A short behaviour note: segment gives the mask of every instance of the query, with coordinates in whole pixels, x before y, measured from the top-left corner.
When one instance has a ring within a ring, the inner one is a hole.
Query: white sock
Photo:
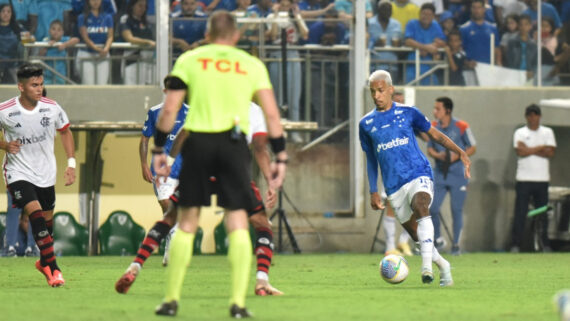
[[[442,268],[446,268],[449,266],[449,262],[442,257],[434,246],[433,248],[432,257],[434,263],[438,266],[439,270],[442,270]]]
[[[398,244],[403,243],[408,243],[410,237],[409,233],[405,230],[404,230],[400,233],[399,240]]]
[[[267,273],[262,271],[257,271],[256,274],[256,278],[257,280],[261,280],[268,281],[269,278]]]
[[[434,230],[433,223],[430,216],[425,217],[421,218],[416,222],[418,223],[417,230],[418,239],[420,243],[420,250],[422,258],[422,270],[432,270],[432,258],[434,246],[433,240],[434,236]]]
[[[383,227],[386,237],[386,251],[389,251],[395,249],[395,239],[396,221],[394,217],[386,216],[384,216],[383,221]]]

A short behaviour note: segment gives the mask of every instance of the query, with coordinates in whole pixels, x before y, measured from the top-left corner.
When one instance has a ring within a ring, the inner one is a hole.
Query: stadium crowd
[[[389,70],[394,76],[395,85],[407,83],[415,78],[415,51],[394,49],[403,46],[419,50],[421,63],[420,70],[422,74],[433,66],[435,60],[449,62],[449,85],[474,84],[469,73],[479,63],[493,62],[497,65],[524,71],[530,83],[535,77],[538,63],[537,0],[366,0],[367,34],[367,45],[371,52],[371,70],[379,68]],[[0,0],[0,39],[5,45],[0,50],[0,83],[15,83],[15,71],[25,55],[22,43],[46,41],[48,47],[30,52],[32,56],[44,56],[43,60],[63,75],[83,84],[105,84],[112,83],[143,84],[153,82],[155,2],[146,0],[28,0],[20,1]],[[222,9],[234,12],[238,17],[291,17],[291,23],[268,24],[265,31],[265,43],[280,44],[280,36],[275,30],[286,29],[288,45],[314,44],[325,46],[350,43],[350,19],[353,13],[354,0],[170,0],[170,16],[174,20],[171,40],[173,57],[204,44],[205,19],[214,11]],[[570,1],[542,0],[541,42],[543,85],[570,84]],[[257,26],[243,24],[240,44],[243,48],[255,50],[260,41]],[[291,71],[290,98],[296,101],[299,94],[295,86],[299,72],[294,66]],[[421,84],[445,84],[442,71],[422,80]],[[135,45],[134,49],[112,49],[113,42],[127,42]],[[64,83],[64,79],[47,72],[46,83]],[[290,58],[303,58],[305,52],[290,51]],[[278,54],[269,51],[266,58],[278,58]],[[494,54],[491,58],[491,39],[494,34]],[[326,52],[325,56],[339,56],[339,52]],[[75,49],[77,43],[85,44]],[[277,81],[277,73],[272,81]]]

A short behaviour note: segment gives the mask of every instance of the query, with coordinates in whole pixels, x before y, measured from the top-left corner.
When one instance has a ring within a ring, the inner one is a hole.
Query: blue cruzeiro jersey
[[[359,134],[362,148],[366,155],[370,193],[377,192],[378,163],[381,169],[383,182],[388,195],[395,193],[405,184],[421,176],[426,176],[433,179],[432,169],[428,160],[419,148],[414,133],[414,129],[425,133],[430,129],[431,125],[428,119],[415,107],[402,105],[394,102],[388,111],[379,111],[375,109],[364,116],[359,122]]]
[[[164,147],[165,153],[169,153],[176,135],[183,126],[189,107],[185,102],[177,115],[176,121],[172,130],[168,137]],[[146,120],[145,120],[142,131],[143,136],[150,137],[154,135],[156,128],[156,122],[163,104],[162,103],[149,109]],[[171,168],[170,177],[177,179],[178,178],[182,163],[182,159],[181,154],[178,154]],[[154,177],[156,174],[151,160],[151,172]]]

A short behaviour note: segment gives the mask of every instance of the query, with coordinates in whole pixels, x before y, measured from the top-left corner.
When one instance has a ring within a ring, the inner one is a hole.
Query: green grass
[[[385,283],[378,274],[379,255],[354,254],[290,255],[275,255],[271,274],[271,282],[286,294],[281,297],[257,297],[253,295],[253,270],[247,305],[257,320],[412,320],[416,321],[439,320],[558,320],[550,299],[560,288],[570,288],[570,255],[566,254],[468,254],[458,257],[448,257],[453,266],[454,288],[439,288],[437,281],[430,285],[422,285],[419,274],[421,259],[417,257],[409,258],[410,274],[404,283],[395,286]],[[50,288],[34,266],[34,258],[0,258],[0,320],[171,320],[153,315],[154,308],[162,300],[164,268],[160,265],[160,258],[155,256],[150,259],[127,295],[116,294],[114,284],[130,263],[130,257],[62,257],[57,259],[67,283],[61,288]],[[177,318],[181,320],[228,320],[229,266],[224,256],[195,256],[187,275]]]

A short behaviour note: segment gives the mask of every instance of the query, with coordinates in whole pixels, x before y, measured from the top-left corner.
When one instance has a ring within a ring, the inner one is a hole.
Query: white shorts
[[[160,184],[157,189],[156,182],[153,182],[154,190],[157,197],[158,201],[169,199],[169,198],[174,192],[177,186],[178,186],[179,181],[180,180],[169,177],[167,177],[165,182],[161,180]],[[156,181],[156,176],[155,179]]]
[[[411,203],[415,194],[419,192],[424,192],[429,194],[431,199],[430,202],[430,207],[433,200],[433,181],[428,177],[422,176],[413,180],[402,186],[399,190],[394,193],[389,195],[388,198],[393,209],[396,217],[400,223],[404,223],[410,220],[412,213]]]

